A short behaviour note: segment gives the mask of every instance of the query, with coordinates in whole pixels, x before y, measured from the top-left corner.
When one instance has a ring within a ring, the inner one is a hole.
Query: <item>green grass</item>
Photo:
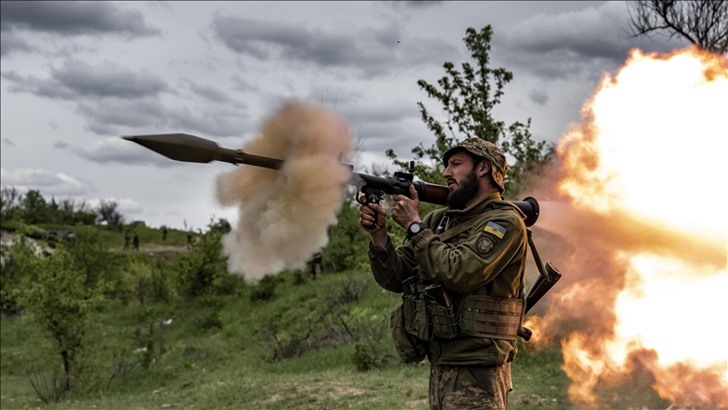
[[[59,403],[48,405],[39,402],[29,382],[28,373],[35,367],[57,361],[51,350],[51,345],[26,317],[3,318],[1,327],[2,389],[0,409],[44,408],[64,410],[77,409],[149,409],[172,408],[218,409],[426,409],[429,367],[425,364],[410,365],[393,364],[381,369],[358,371],[352,361],[353,342],[312,351],[301,356],[277,361],[268,360],[269,343],[263,335],[270,319],[283,311],[295,311],[307,301],[333,292],[352,278],[366,284],[354,310],[375,316],[374,321],[382,319],[399,300],[396,296],[381,291],[365,272],[325,275],[316,281],[297,286],[287,281],[277,286],[275,299],[268,302],[251,302],[247,290],[240,295],[217,298],[222,329],[201,330],[198,325],[207,305],[216,305],[208,301],[199,305],[109,306],[94,316],[92,343],[87,347],[83,385]],[[511,395],[511,409],[568,409],[566,390],[568,381],[560,369],[561,358],[559,351],[528,352],[523,349],[513,366],[514,391]],[[149,326],[167,319],[173,320],[162,335],[165,352],[146,369],[139,366],[130,372],[111,381],[113,352],[124,352],[129,360],[139,359],[131,352],[139,347],[138,334],[148,332]],[[388,333],[381,342],[389,347]]]
[[[386,323],[389,313],[399,302],[399,297],[378,287],[367,270],[358,271],[326,273],[314,282],[309,279],[297,284],[295,273],[280,273],[273,297],[269,300],[253,300],[254,286],[242,286],[234,295],[206,297],[191,301],[178,298],[168,304],[145,304],[110,301],[91,315],[89,342],[84,351],[81,376],[71,393],[58,403],[44,404],[30,385],[30,373],[45,380],[61,360],[46,335],[25,315],[0,318],[0,409],[107,410],[136,409],[365,409],[369,410],[427,409],[429,365],[425,364],[405,365],[391,359],[395,356]],[[514,388],[510,397],[511,409],[568,409],[567,389],[569,381],[561,370],[561,355],[557,349],[534,353],[523,347],[512,367]],[[313,327],[317,331],[338,328],[304,354],[280,360],[271,360],[274,347],[273,335],[284,341]],[[376,346],[379,356],[390,359],[382,361],[382,367],[360,372],[353,359],[356,344],[336,321],[344,320],[361,343]],[[138,227],[143,251],[164,246],[186,247],[186,232],[172,230],[164,243],[158,230]],[[134,254],[121,251],[124,233],[102,229],[102,242],[119,257]],[[336,316],[322,307],[342,292],[356,296]],[[141,365],[144,354],[135,351],[150,342],[154,349],[146,366]],[[154,257],[151,253],[140,252],[139,256]],[[171,319],[171,324],[164,326],[159,323]]]

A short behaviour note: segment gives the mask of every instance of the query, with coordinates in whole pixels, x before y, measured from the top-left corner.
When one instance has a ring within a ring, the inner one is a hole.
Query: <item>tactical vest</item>
[[[424,281],[416,273],[403,282],[403,301],[402,318],[406,333],[425,341],[429,341],[435,338],[449,339],[460,336],[512,340],[516,340],[525,312],[524,298],[503,298],[486,295],[485,286],[463,295],[450,296],[440,284]],[[442,222],[444,210],[438,210],[433,219],[441,221],[436,232],[442,241],[445,242],[472,228],[477,221],[475,218],[449,229]],[[513,207],[513,205],[505,201],[499,201],[495,206]]]
[[[515,340],[522,323],[524,310],[524,302],[522,298],[499,298],[484,294],[484,287],[464,295],[450,296],[441,285],[425,281],[415,275],[403,282],[404,294],[403,292],[402,318],[405,331],[420,340],[429,341],[435,338],[449,339],[461,336]]]

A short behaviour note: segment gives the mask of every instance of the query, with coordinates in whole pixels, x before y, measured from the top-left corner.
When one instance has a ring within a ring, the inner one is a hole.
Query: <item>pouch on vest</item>
[[[406,363],[414,363],[422,361],[426,355],[426,349],[425,342],[416,338],[407,332],[405,328],[404,314],[404,302],[391,312],[390,319],[390,329],[393,342],[395,349],[402,360]]]
[[[515,340],[522,322],[524,303],[523,299],[491,297],[486,295],[470,294],[463,298],[461,305],[460,322],[462,333],[469,336],[482,337],[510,340]]]
[[[403,312],[402,312],[405,330],[412,336],[420,340],[429,341],[433,339],[433,327],[431,315],[429,314],[427,303],[424,296],[424,286],[417,276],[414,275],[403,282]]]
[[[459,334],[460,330],[459,321],[453,306],[451,302],[445,298],[445,292],[441,285],[436,284],[425,287],[425,293],[421,296],[425,301],[431,318],[433,331],[435,337],[446,339],[453,338]]]

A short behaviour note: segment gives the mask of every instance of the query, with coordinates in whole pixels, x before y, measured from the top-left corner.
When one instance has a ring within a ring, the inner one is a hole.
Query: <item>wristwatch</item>
[[[421,232],[426,228],[425,224],[421,222],[412,222],[407,229],[407,239],[409,239]]]

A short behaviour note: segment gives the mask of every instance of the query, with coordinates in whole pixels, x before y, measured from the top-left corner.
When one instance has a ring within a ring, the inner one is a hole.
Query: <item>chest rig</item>
[[[416,271],[403,282],[403,319],[406,332],[421,340],[428,341],[434,338],[449,339],[461,336],[514,340],[519,334],[525,311],[525,302],[523,297],[513,298],[501,298],[488,295],[484,286],[466,294],[458,295],[450,295],[440,284],[422,279]],[[472,228],[479,219],[475,218],[450,228],[451,220],[449,216],[443,213],[440,217],[435,233],[445,243]],[[523,284],[518,293],[523,294]]]

